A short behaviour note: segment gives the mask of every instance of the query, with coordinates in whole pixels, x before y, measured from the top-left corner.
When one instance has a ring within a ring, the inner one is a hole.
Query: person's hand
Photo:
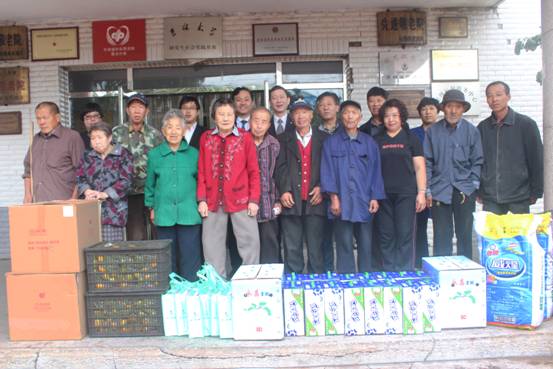
[[[330,213],[337,217],[340,216],[341,212],[341,206],[339,197],[335,194],[334,194],[330,196],[331,201],[330,202]]]
[[[208,206],[206,201],[200,201],[198,205],[198,211],[200,215],[202,218],[206,218],[208,215]]]
[[[103,192],[98,192],[97,195],[97,199],[101,200],[105,200],[109,197],[107,193]]]
[[[155,216],[154,209],[150,209],[150,220],[153,224],[154,222]]]
[[[24,196],[23,203],[26,204],[31,203],[32,201],[32,195],[30,194],[25,194]]]
[[[426,205],[426,197],[424,192],[419,192],[416,197],[416,211],[417,213],[421,212],[425,209]]]
[[[281,195],[280,201],[282,205],[283,206],[287,208],[291,208],[294,206],[295,202],[294,202],[292,194],[290,192],[286,192]]]
[[[309,194],[311,197],[310,201],[311,205],[315,206],[321,203],[323,198],[322,197],[321,191],[319,186],[315,186],[311,192]]]
[[[379,205],[378,200],[370,200],[369,205],[369,213],[373,214],[377,212],[379,208]]]
[[[536,197],[532,196],[529,199],[529,203],[530,205],[534,205],[536,203],[537,199]]]
[[[97,200],[99,192],[91,189],[86,189],[84,193],[86,201],[87,200]]]
[[[426,200],[427,208],[431,208],[432,206],[432,197],[431,195],[427,195],[426,198]]]
[[[259,207],[258,205],[252,202],[250,202],[249,204],[248,202],[248,207],[247,212],[248,216],[252,217],[256,217],[257,213],[258,213]]]

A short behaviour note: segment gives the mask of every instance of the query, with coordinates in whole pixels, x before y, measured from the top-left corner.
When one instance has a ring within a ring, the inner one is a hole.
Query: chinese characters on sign
[[[470,80],[475,81],[479,79],[478,54],[478,49],[443,49],[441,50],[435,49],[431,51],[432,81],[458,81],[463,80],[468,81]]]
[[[31,29],[31,60],[36,61],[62,60],[73,59],[79,59],[79,36],[78,27],[65,27],[63,28]]]
[[[146,60],[146,46],[145,23],[145,19],[133,19],[135,20],[111,21],[96,21],[92,22],[93,36],[93,63],[127,61],[139,61]]]
[[[9,68],[0,68],[0,105],[8,105],[27,104],[30,102],[29,81],[29,67],[11,67]]]
[[[252,24],[253,42],[253,52],[254,56],[281,55],[299,55],[298,23],[278,23],[276,24]]]
[[[27,26],[2,26],[0,29],[0,60],[7,60],[28,59],[28,47]]]
[[[378,46],[422,45],[425,45],[427,37],[426,32],[426,13],[418,11],[387,11],[377,13],[377,22]]]
[[[0,135],[21,134],[22,132],[22,123],[21,112],[17,111],[18,112],[4,112],[0,113]]]
[[[471,104],[471,109],[467,111],[464,115],[471,116],[478,116],[481,112],[481,102],[482,100],[481,95],[482,93],[479,82],[451,82],[433,82],[431,85],[431,95],[439,101],[443,101],[443,96],[445,92],[451,89],[456,89],[463,92],[467,101]]]
[[[379,57],[380,79],[382,85],[426,85],[430,83],[430,66],[428,53],[423,52],[403,51],[387,51],[379,52]]]
[[[213,58],[222,57],[222,17],[177,17],[164,19],[164,53],[165,59],[200,58]]]

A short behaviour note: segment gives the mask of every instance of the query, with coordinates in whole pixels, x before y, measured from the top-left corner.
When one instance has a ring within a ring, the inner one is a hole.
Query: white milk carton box
[[[440,319],[438,306],[439,304],[439,284],[431,280],[422,280],[418,282],[422,288],[422,305],[423,327],[424,333],[437,332],[441,331]]]
[[[206,330],[204,327],[204,318],[203,307],[201,302],[201,298],[198,292],[196,291],[189,294],[186,303],[186,316],[188,323],[188,334],[190,338],[197,338],[206,336]]]
[[[235,340],[261,340],[280,339],[284,338],[284,323],[282,293],[282,280],[284,268],[284,264],[266,264],[262,265],[242,265],[231,279],[233,334]]]
[[[351,281],[342,282],[344,297],[344,324],[345,330],[344,334],[349,336],[360,335],[365,335],[365,319],[364,314],[365,310],[364,299],[364,284],[360,281],[351,280]]]
[[[188,334],[188,323],[186,305],[188,292],[179,292],[175,294],[174,300],[175,298],[176,314],[177,335],[182,336]]]
[[[385,334],[400,334],[403,330],[403,300],[402,287],[391,281],[386,281],[383,288],[384,290],[384,319],[386,323],[386,327]]]
[[[400,283],[402,290],[403,326],[403,335],[416,334],[420,334],[424,333],[423,316],[422,286],[413,280],[405,280]]]
[[[162,304],[163,320],[164,330],[165,336],[178,336],[177,322],[176,318],[176,314],[175,293],[166,293],[162,295]]]
[[[385,334],[386,330],[386,324],[384,310],[384,288],[379,281],[372,279],[367,281],[367,285],[364,288],[365,324],[365,334],[369,335],[380,334]]]
[[[218,294],[214,296],[217,302],[217,316],[219,324],[219,338],[233,338],[233,332],[232,309],[232,304],[231,297],[230,293],[228,294]]]
[[[340,283],[331,281],[323,283],[324,313],[325,319],[325,335],[344,335],[344,304],[343,289]]]
[[[423,269],[432,276],[434,280],[440,285],[438,310],[441,317],[441,329],[486,327],[486,273],[484,268],[479,264],[463,256],[442,256],[440,257],[429,257],[423,258]]]
[[[305,336],[325,336],[325,312],[323,290],[322,282],[314,281],[304,281],[303,289],[304,287],[305,321]]]
[[[284,313],[285,335],[288,336],[305,336],[305,329],[304,292],[302,282],[295,280],[288,280],[283,283],[283,301]]]

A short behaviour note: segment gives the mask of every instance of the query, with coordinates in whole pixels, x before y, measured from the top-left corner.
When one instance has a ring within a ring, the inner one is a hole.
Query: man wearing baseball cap
[[[147,230],[150,229],[149,217],[149,213],[144,206],[144,187],[146,176],[147,158],[147,154],[149,150],[158,145],[163,141],[163,137],[159,131],[153,127],[145,123],[145,118],[149,112],[147,99],[142,93],[134,93],[128,97],[126,110],[128,117],[128,122],[120,124],[113,128],[113,141],[120,144],[125,148],[130,151],[133,157],[134,175],[130,194],[128,199],[129,215],[127,225],[127,240],[144,240],[148,239],[148,234]]]
[[[428,129],[424,145],[424,154],[426,159],[427,181],[427,205],[432,208],[432,213],[434,232],[434,256],[452,255],[453,224],[455,224],[455,233],[457,240],[457,254],[472,258],[472,235],[473,215],[477,193],[480,183],[480,175],[483,162],[483,153],[480,134],[477,128],[468,121],[463,118],[463,114],[469,110],[471,106],[461,91],[454,89],[445,92],[440,108],[444,111],[444,118]]]
[[[324,266],[322,250],[323,231],[326,214],[326,204],[323,200],[320,185],[320,172],[322,145],[328,134],[317,129],[312,129],[311,125],[313,118],[313,108],[303,100],[298,100],[289,108],[295,127],[295,131],[286,131],[279,136],[280,149],[276,165],[275,177],[278,190],[281,195],[280,201],[283,208],[281,218],[282,236],[285,252],[285,265],[287,272],[302,273],[304,268],[303,245],[304,236],[307,244],[308,264],[308,273],[324,273]]]

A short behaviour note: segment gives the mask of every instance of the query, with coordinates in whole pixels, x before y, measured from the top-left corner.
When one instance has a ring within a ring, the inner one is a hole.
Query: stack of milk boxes
[[[419,334],[439,331],[443,328],[479,327],[485,326],[485,274],[481,266],[463,257],[437,257],[424,259],[424,271],[402,272],[384,272],[353,274],[335,274],[285,275],[283,282],[283,296],[285,336],[360,335],[387,334]]]

